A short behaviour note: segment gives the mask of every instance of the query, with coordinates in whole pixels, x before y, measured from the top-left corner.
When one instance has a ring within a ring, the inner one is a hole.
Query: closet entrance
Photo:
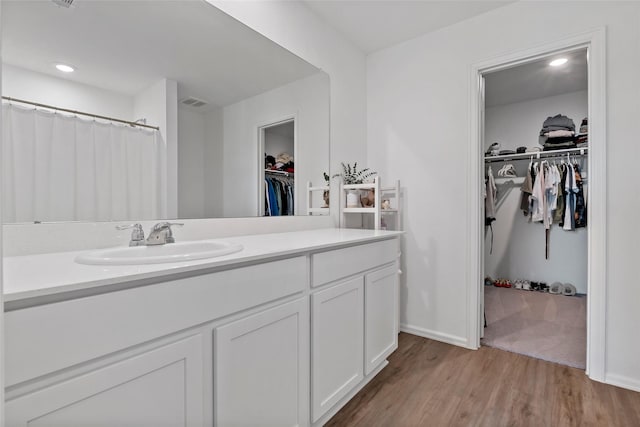
[[[470,213],[468,217],[468,254],[466,268],[468,282],[468,348],[479,348],[484,330],[484,298],[485,256],[485,205],[484,201],[485,149],[485,77],[492,73],[510,69],[555,55],[587,50],[588,90],[588,154],[586,158],[588,187],[586,196],[587,210],[587,308],[586,373],[591,379],[603,382],[606,380],[605,363],[607,356],[607,288],[607,191],[606,86],[606,55],[605,28],[600,28],[534,47],[514,52],[473,64],[470,70],[470,106],[470,137],[468,142],[469,162],[469,190],[467,196]],[[556,241],[550,235],[550,255],[557,252]],[[543,123],[536,123],[533,131],[537,138]],[[532,277],[513,277],[522,280],[537,281]],[[547,241],[545,236],[536,234],[537,238]],[[581,118],[576,118],[580,123],[574,123],[578,128],[581,124]],[[487,147],[493,142],[487,141]],[[571,298],[558,296],[554,298]],[[526,291],[535,295],[534,291]]]
[[[486,325],[481,332],[481,344],[582,369],[586,368],[587,342],[588,263],[589,155],[589,108],[587,47],[550,54],[509,68],[484,73],[484,98],[483,143],[485,211],[483,310]]]
[[[259,178],[260,198],[259,203],[260,208],[259,216],[292,216],[296,214],[295,199],[295,169],[296,135],[296,121],[294,116],[263,126],[259,127],[259,142],[261,155],[259,161]]]

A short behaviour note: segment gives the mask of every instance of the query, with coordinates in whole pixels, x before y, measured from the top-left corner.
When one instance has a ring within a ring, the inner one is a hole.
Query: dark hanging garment
[[[284,182],[280,182],[280,189],[281,209],[281,215],[285,216],[288,215],[288,204],[286,188],[287,186]]]
[[[560,179],[558,195],[557,203],[557,207],[555,211],[554,210],[553,223],[558,223],[561,227],[564,221],[565,207],[565,199],[566,193],[565,188],[567,168],[563,163],[559,167],[561,179]]]
[[[584,195],[583,184],[580,169],[578,165],[574,165],[575,172],[576,184],[578,191],[576,194],[576,204],[574,216],[575,218],[575,228],[582,228],[586,227],[587,223],[587,210],[586,203]]]
[[[277,202],[276,191],[274,187],[274,183],[272,179],[267,179],[269,196],[270,214],[270,216],[278,216],[279,214],[278,204]]]

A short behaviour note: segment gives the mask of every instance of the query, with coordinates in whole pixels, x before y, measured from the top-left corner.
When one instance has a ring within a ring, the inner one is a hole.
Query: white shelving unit
[[[374,222],[373,229],[384,229],[383,224],[383,220],[387,216],[392,216],[395,223],[394,229],[401,230],[400,199],[400,183],[398,179],[393,186],[382,186],[380,178],[376,177],[372,183],[356,184],[345,184],[341,182],[340,187],[340,206],[342,217],[341,226],[345,224],[347,215],[352,214],[372,214]],[[347,193],[350,190],[368,190],[373,188],[375,195],[374,207],[347,207],[346,203]],[[391,208],[386,209],[382,208],[382,200],[389,200]]]
[[[307,215],[330,215],[330,210],[329,206],[314,206],[314,200],[317,203],[324,203],[323,199],[322,194],[318,197],[314,197],[315,192],[323,192],[331,190],[329,186],[312,186],[311,182],[307,180]]]

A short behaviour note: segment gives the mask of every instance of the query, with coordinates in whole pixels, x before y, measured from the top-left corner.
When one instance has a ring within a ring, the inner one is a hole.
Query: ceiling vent
[[[58,6],[62,7],[67,8],[71,7],[74,0],[51,0],[52,2]]]
[[[200,107],[204,106],[208,104],[208,102],[194,97],[189,97],[182,100],[181,103],[188,106],[193,107]]]

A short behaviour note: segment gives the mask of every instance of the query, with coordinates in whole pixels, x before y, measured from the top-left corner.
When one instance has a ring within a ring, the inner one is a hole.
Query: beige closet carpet
[[[586,361],[586,296],[565,296],[533,291],[526,291],[509,288],[499,288],[485,285],[485,309],[487,325],[481,344],[488,346],[578,368],[584,369]]]

